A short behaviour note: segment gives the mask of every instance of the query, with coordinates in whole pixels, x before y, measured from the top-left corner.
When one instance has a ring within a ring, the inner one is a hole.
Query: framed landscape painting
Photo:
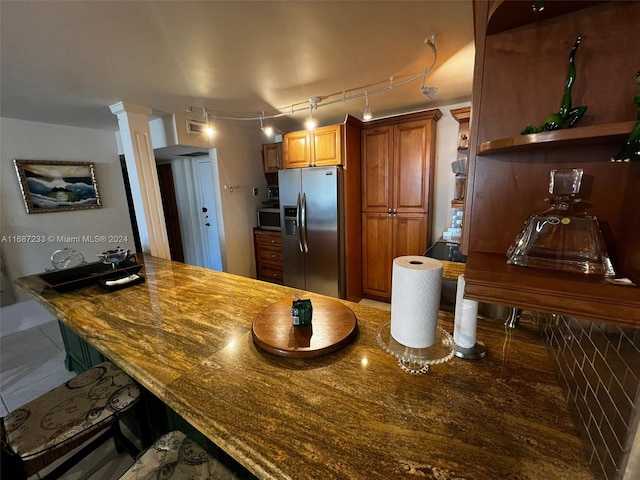
[[[41,213],[82,209],[101,208],[101,203],[95,173],[94,164],[89,162],[26,160],[13,159],[25,205],[28,213]]]

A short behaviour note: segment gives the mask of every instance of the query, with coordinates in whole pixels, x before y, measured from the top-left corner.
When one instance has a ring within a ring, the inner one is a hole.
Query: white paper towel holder
[[[416,375],[426,373],[429,369],[430,365],[434,365],[446,362],[453,358],[455,351],[455,345],[452,336],[445,330],[441,327],[437,325],[436,337],[434,345],[424,348],[415,348],[406,346],[395,340],[391,334],[390,321],[379,327],[376,337],[377,342],[382,349],[396,358],[401,369],[408,373]]]

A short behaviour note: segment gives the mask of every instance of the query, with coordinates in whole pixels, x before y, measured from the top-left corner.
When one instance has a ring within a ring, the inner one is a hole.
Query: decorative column
[[[155,160],[151,140],[149,124],[149,116],[152,112],[151,108],[124,102],[120,102],[110,106],[111,112],[117,116],[123,148],[131,186],[131,190],[142,247],[144,252],[160,258],[171,259],[166,226],[160,192]]]

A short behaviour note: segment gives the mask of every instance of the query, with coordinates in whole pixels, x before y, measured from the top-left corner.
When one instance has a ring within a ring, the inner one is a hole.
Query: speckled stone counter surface
[[[411,375],[400,370],[395,359],[377,346],[376,329],[390,320],[390,312],[344,301],[358,317],[359,333],[353,342],[337,352],[316,358],[298,359],[280,357],[261,351],[252,341],[251,329],[253,317],[272,303],[292,297],[298,290],[145,256],[146,283],[108,294],[94,286],[62,294],[45,288],[36,276],[24,277],[16,282],[63,322],[99,350],[260,479],[378,479],[411,478],[453,479],[593,479],[549,358],[533,324],[522,323],[517,330],[506,329],[500,322],[479,321],[477,337],[487,345],[489,356],[476,362],[457,359],[433,367],[426,375]],[[440,325],[452,333],[452,316],[441,312]]]

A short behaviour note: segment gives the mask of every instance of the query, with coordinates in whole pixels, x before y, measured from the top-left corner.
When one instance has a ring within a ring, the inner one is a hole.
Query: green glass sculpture
[[[634,102],[637,107],[637,121],[622,149],[618,154],[611,158],[611,161],[618,162],[640,161],[640,92],[634,96]],[[640,70],[636,75],[636,84],[640,87]]]
[[[575,55],[581,42],[581,36],[578,36],[570,53],[567,81],[565,86],[564,93],[559,112],[550,115],[545,119],[543,124],[539,127],[530,124],[521,131],[521,134],[529,134],[555,130],[563,128],[569,128],[575,125],[583,116],[587,109],[586,105],[572,108],[571,97],[572,86],[576,78]]]

